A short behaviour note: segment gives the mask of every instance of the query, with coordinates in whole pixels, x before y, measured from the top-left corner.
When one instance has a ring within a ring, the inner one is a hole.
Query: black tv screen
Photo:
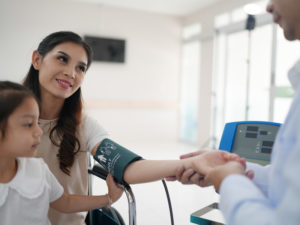
[[[93,59],[94,61],[113,62],[120,63],[125,62],[125,40],[99,37],[85,36],[84,36],[84,40],[89,44],[93,51]]]

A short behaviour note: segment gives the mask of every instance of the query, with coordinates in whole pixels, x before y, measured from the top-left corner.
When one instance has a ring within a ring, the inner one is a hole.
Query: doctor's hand
[[[205,177],[205,181],[208,183],[213,184],[216,190],[219,191],[222,181],[228,176],[233,174],[237,174],[244,175],[251,179],[254,177],[254,174],[252,170],[245,172],[246,164],[242,162],[236,161],[230,161],[225,164],[218,166],[210,170],[210,171]]]
[[[215,150],[211,150],[213,151],[208,151],[197,156],[196,156],[189,159],[192,160],[192,168],[199,174],[203,174],[201,175],[206,176],[210,171],[216,167],[224,164],[230,161],[235,161],[239,163],[244,167],[246,167],[246,163],[245,159],[241,158],[236,154],[225,151]]]

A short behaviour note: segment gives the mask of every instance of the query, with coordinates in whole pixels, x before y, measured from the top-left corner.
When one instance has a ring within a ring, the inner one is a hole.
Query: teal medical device
[[[246,158],[247,161],[258,163],[262,165],[265,165],[269,163],[273,146],[276,136],[281,124],[277,123],[261,121],[242,121],[238,122],[232,122],[225,125],[219,148],[219,149],[238,154],[240,156]]]
[[[123,176],[126,167],[133,162],[142,159],[142,157],[121,146],[109,139],[104,139],[98,147],[95,156],[94,154],[94,159],[109,173],[111,173],[116,180],[120,183],[125,185],[129,185],[124,181]]]

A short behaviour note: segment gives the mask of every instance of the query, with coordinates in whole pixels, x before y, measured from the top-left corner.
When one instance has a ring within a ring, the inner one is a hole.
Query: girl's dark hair
[[[63,106],[61,111],[56,125],[51,130],[49,136],[53,144],[59,147],[59,151],[57,155],[59,160],[60,168],[66,174],[70,175],[70,167],[73,165],[75,156],[80,150],[80,143],[77,137],[77,128],[81,121],[82,105],[81,88],[79,88],[73,95],[66,99]],[[87,63],[87,69],[90,65],[92,60],[92,50],[88,45],[80,36],[75,33],[68,31],[59,31],[51,34],[44,38],[39,45],[37,50],[42,57],[45,57],[45,55],[58,45],[63,43],[70,42],[77,44],[83,47],[87,55],[88,62]],[[31,90],[36,96],[40,101],[40,85],[38,76],[40,72],[34,69],[32,64],[24,80],[23,84]],[[59,140],[55,140],[56,134]]]
[[[0,126],[1,138],[4,138],[5,136],[7,125],[8,119],[11,114],[19,107],[26,98],[31,97],[35,99],[38,103],[38,101],[34,94],[28,89],[22,85],[8,81],[0,81],[0,106],[1,104],[0,111]]]

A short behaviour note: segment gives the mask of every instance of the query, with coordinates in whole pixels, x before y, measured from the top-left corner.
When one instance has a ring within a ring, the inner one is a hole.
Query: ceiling
[[[158,13],[177,16],[184,16],[189,15],[203,8],[213,4],[225,0],[73,0],[76,1],[84,2],[88,3],[92,3],[111,6],[120,7],[139,10]]]

